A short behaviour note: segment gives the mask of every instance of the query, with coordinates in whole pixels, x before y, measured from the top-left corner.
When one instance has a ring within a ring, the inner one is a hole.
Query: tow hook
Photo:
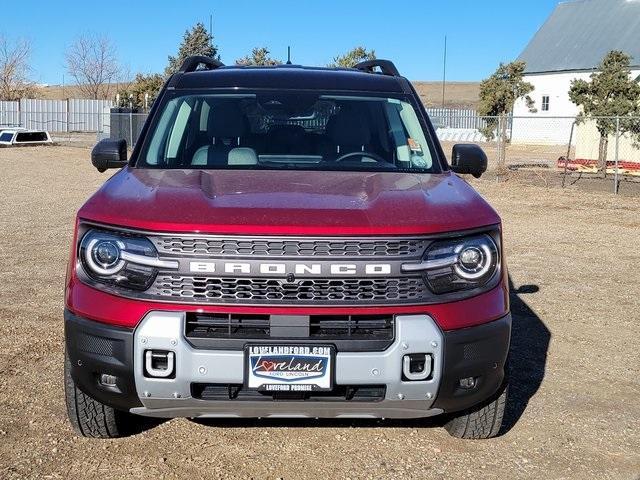
[[[168,378],[174,373],[175,365],[175,355],[173,351],[145,350],[145,374],[150,377],[159,378]]]
[[[415,354],[408,354],[403,357],[403,364],[402,373],[405,378],[410,381],[422,381],[428,379],[432,372],[432,358],[431,354],[425,353],[417,353]]]

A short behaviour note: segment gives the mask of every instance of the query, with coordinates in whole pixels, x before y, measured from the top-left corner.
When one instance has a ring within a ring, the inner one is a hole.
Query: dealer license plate
[[[269,392],[288,392],[327,391],[332,389],[334,349],[330,346],[322,345],[255,345],[247,345],[246,352],[246,383],[248,388]]]

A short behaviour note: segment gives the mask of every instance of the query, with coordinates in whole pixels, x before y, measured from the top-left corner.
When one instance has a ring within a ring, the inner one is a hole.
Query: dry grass
[[[447,82],[445,92],[445,106],[452,108],[469,108],[474,109],[477,107],[479,99],[479,82]],[[412,82],[425,106],[430,107],[442,107],[442,82],[427,82],[415,81]]]
[[[474,108],[477,106],[479,93],[479,82],[447,82],[445,94],[445,106],[450,107]],[[442,82],[430,82],[416,81],[412,82],[424,104],[429,107],[438,107],[442,106]],[[38,89],[38,98],[49,99],[53,99],[82,98],[82,95],[74,85],[60,86],[62,85],[53,85],[46,87],[42,87]],[[120,89],[115,84],[110,87],[111,97]]]
[[[84,95],[76,85],[50,85],[52,86],[40,87],[38,88],[36,97],[38,98],[54,100],[64,100],[70,98],[84,98]],[[109,84],[109,88],[104,90],[104,98],[109,99],[113,99],[121,87],[117,84]]]
[[[506,254],[516,292],[511,297],[514,316],[512,392],[508,415],[509,431],[499,439],[477,442],[455,440],[429,422],[221,422],[204,425],[176,419],[132,438],[109,441],[95,441],[74,437],[66,420],[62,384],[63,342],[63,294],[64,272],[76,209],[107,178],[90,167],[88,150],[64,147],[1,149],[0,201],[2,286],[0,302],[0,479],[50,478],[288,478],[561,478],[582,479],[605,478],[636,479],[640,473],[640,371],[638,299],[640,295],[638,236],[639,199],[477,180],[474,184],[504,218]]]

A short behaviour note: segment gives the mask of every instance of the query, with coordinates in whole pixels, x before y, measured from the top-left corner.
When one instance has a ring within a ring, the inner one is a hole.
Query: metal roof
[[[351,69],[339,69],[312,67],[307,67],[292,65],[280,65],[282,66],[252,67],[226,66],[212,70],[200,70],[189,73],[182,74],[178,80],[175,89],[226,88],[232,87],[243,88],[319,89],[330,90],[355,90],[402,93],[404,91],[400,82],[403,78],[379,74],[365,73]]]
[[[540,73],[594,69],[610,50],[620,50],[632,56],[632,66],[640,66],[640,0],[575,0],[558,4],[552,14],[538,31],[518,58],[527,63],[526,73]]]

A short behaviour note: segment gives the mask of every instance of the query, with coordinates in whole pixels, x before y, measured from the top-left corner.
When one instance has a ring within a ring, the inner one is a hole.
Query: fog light
[[[111,387],[116,386],[117,377],[112,375],[106,374],[101,374],[100,379],[100,384],[104,386]]]
[[[477,379],[474,377],[468,377],[459,380],[459,386],[464,389],[471,389],[475,388],[477,383]]]

